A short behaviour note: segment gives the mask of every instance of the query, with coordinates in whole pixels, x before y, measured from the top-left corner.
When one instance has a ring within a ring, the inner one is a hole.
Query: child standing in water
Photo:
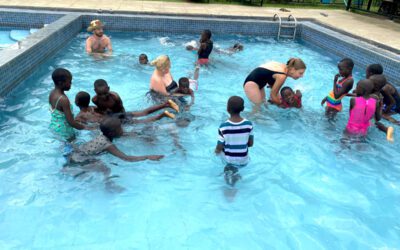
[[[213,42],[211,39],[212,34],[210,30],[207,29],[202,31],[200,39],[200,43],[199,48],[196,48],[190,45],[185,48],[188,50],[197,50],[198,58],[197,63],[201,65],[204,65],[209,63],[209,56],[211,53],[213,49]]]
[[[227,110],[231,117],[225,122],[220,125],[218,132],[219,133],[218,142],[215,151],[216,154],[223,152],[227,164],[224,169],[224,174],[225,180],[229,185],[234,186],[237,181],[241,178],[238,172],[238,167],[244,167],[248,162],[248,147],[252,147],[254,140],[252,131],[253,127],[252,122],[241,117],[240,114],[244,109],[244,100],[238,96],[233,96],[228,99]]]
[[[54,89],[50,92],[49,99],[51,118],[50,128],[55,134],[59,135],[63,139],[68,141],[72,141],[75,137],[75,133],[74,129],[82,130],[83,129],[92,129],[81,124],[76,121],[72,112],[72,106],[68,98],[64,92],[70,90],[72,83],[72,74],[67,70],[62,68],[58,68],[52,72],[52,78],[55,86]]]
[[[351,98],[350,103],[350,117],[347,124],[346,128],[346,132],[352,135],[366,136],[370,125],[370,121],[374,116],[376,121],[379,121],[381,118],[381,114],[380,103],[376,99],[371,96],[374,86],[373,82],[369,80],[362,80],[358,82],[355,92],[357,97]]]
[[[335,76],[333,84],[333,90],[321,101],[321,105],[327,104],[326,107],[326,115],[332,118],[337,114],[335,113],[342,111],[342,104],[341,99],[345,96],[350,92],[353,86],[354,81],[352,75],[352,71],[354,67],[354,62],[350,58],[345,58],[340,61],[338,65],[339,73]],[[339,77],[343,77],[340,79],[339,81]]]

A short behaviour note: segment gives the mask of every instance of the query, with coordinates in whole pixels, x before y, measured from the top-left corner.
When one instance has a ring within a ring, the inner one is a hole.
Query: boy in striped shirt
[[[233,96],[229,98],[227,105],[227,110],[231,117],[225,122],[220,125],[218,132],[219,132],[218,141],[215,151],[218,154],[222,152],[224,153],[225,160],[227,164],[224,169],[224,176],[227,183],[233,186],[236,181],[240,179],[240,176],[238,172],[238,167],[245,166],[248,162],[248,147],[252,147],[254,141],[252,132],[253,128],[252,122],[245,119],[240,116],[240,112],[244,111],[244,100],[238,96]]]

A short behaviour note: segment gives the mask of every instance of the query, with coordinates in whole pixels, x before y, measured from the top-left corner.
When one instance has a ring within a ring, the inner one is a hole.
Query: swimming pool
[[[86,34],[81,33],[70,44],[43,65],[1,104],[0,121],[1,130],[0,197],[0,232],[0,248],[46,248],[167,249],[397,249],[400,244],[399,223],[400,207],[398,143],[389,144],[383,135],[372,127],[366,143],[342,144],[340,140],[347,120],[348,100],[344,101],[344,110],[333,124],[326,120],[320,101],[331,87],[338,58],[306,43],[236,35],[213,35],[215,45],[225,48],[238,41],[244,43],[245,51],[231,56],[212,54],[213,66],[201,69],[199,89],[196,93],[196,102],[190,112],[194,119],[187,128],[177,128],[171,121],[165,120],[150,126],[138,126],[126,128],[143,132],[141,137],[116,139],[117,146],[131,154],[165,154],[165,158],[159,162],[126,163],[107,155],[100,156],[118,177],[115,181],[127,190],[117,195],[105,191],[101,176],[93,175],[82,180],[75,180],[61,173],[60,169],[64,162],[61,143],[54,139],[49,130],[48,93],[52,89],[51,72],[57,67],[65,67],[73,73],[73,85],[68,94],[71,101],[79,90],[84,90],[93,95],[93,81],[101,77],[107,80],[113,90],[120,94],[127,110],[137,110],[150,105],[146,97],[152,68],[137,65],[137,55],[147,53],[150,60],[161,54],[168,54],[172,61],[172,74],[177,79],[190,73],[196,55],[184,50],[184,42],[199,38],[195,35],[144,33],[111,33],[115,56],[106,60],[97,60],[83,54]],[[219,124],[227,118],[226,107],[227,98],[232,95],[244,96],[242,85],[247,73],[267,59],[285,61],[292,56],[300,56],[308,66],[305,77],[297,81],[289,80],[286,85],[303,91],[303,110],[285,110],[270,106],[258,116],[249,116],[250,105],[247,101],[244,115],[255,123],[255,147],[250,149],[251,163],[240,171],[243,178],[234,190],[227,188],[222,177],[223,164],[213,153]],[[355,68],[354,75],[356,81],[364,77],[364,69]],[[92,137],[93,132],[81,132],[80,143]],[[183,148],[176,148],[174,138]],[[397,132],[395,140],[400,140]]]

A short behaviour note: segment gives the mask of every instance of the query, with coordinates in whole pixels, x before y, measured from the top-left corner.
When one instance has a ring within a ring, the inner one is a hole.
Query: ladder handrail
[[[288,21],[290,21],[291,16],[292,17],[294,21],[295,25],[294,23],[294,29],[293,40],[295,40],[297,28],[297,20],[291,13],[288,17]]]
[[[277,16],[279,20],[279,27],[278,31],[277,40],[279,40],[280,36],[282,21],[282,20],[279,14],[275,14],[273,17],[273,21],[277,20],[276,19]]]

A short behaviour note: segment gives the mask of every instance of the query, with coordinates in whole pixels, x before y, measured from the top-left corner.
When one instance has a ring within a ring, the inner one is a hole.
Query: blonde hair
[[[156,67],[158,71],[159,70],[164,70],[171,67],[171,65],[169,57],[166,55],[161,55],[151,62],[151,65]]]
[[[294,68],[296,70],[306,69],[306,66],[302,59],[298,58],[290,58],[287,63],[288,64],[286,64],[288,68]]]

